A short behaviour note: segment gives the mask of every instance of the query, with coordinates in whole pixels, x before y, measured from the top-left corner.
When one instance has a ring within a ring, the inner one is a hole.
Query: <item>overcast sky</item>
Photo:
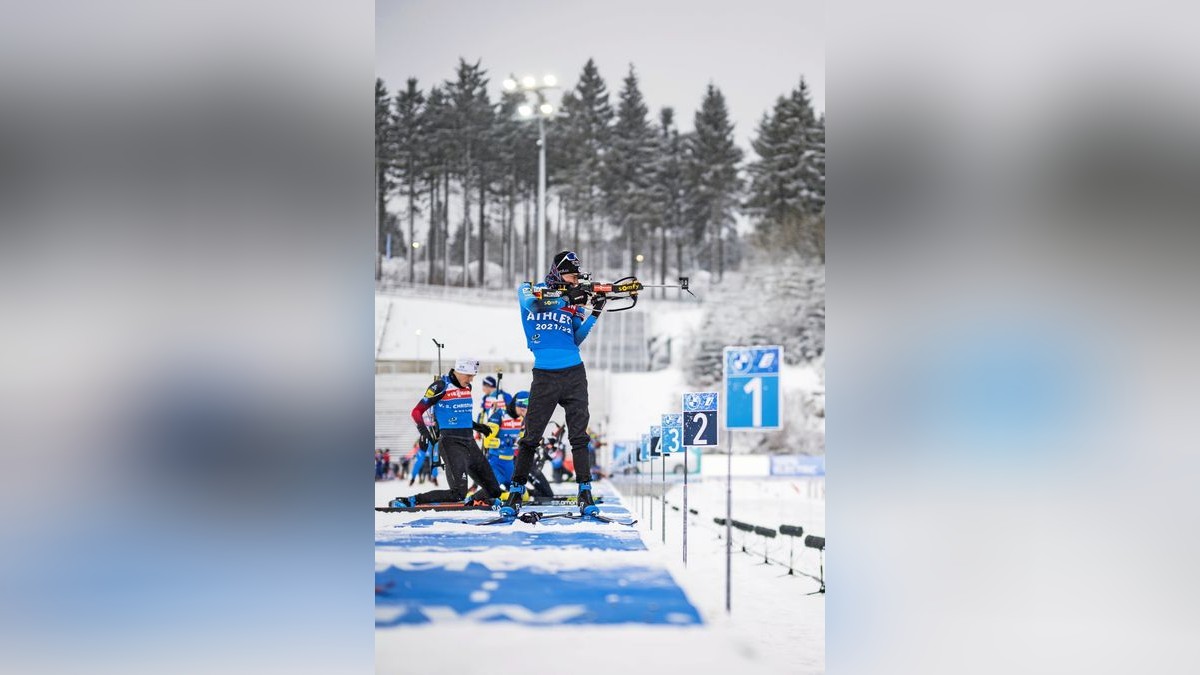
[[[562,85],[573,86],[587,58],[593,57],[607,85],[613,107],[630,63],[635,64],[642,92],[655,120],[659,107],[673,106],[681,129],[689,130],[707,84],[713,81],[725,95],[739,143],[746,147],[761,115],[804,77],[812,92],[815,109],[825,111],[824,48],[824,2],[806,0],[376,0],[376,72],[393,92],[409,77],[417,77],[423,90],[452,77],[459,57],[483,61],[494,101],[507,74],[554,74]]]

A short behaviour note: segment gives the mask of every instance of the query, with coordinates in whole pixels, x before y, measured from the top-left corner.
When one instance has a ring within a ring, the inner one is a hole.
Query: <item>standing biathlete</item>
[[[568,435],[576,469],[580,512],[586,516],[599,513],[591,494],[588,442],[589,409],[586,372],[579,350],[603,309],[605,299],[600,296],[592,297],[590,312],[585,306],[589,301],[589,293],[578,285],[582,265],[575,252],[565,251],[555,255],[544,284],[523,283],[516,289],[528,348],[534,355],[533,376],[523,435],[520,439],[508,498],[500,511],[503,516],[514,517],[518,511],[539,443],[556,407],[561,405],[565,412]],[[565,283],[561,297],[539,297],[542,291]]]
[[[413,506],[420,504],[443,502],[462,502],[467,497],[468,475],[481,485],[490,503],[498,503],[502,492],[483,454],[472,435],[476,431],[486,435],[491,431],[487,426],[474,421],[471,383],[478,369],[478,360],[461,358],[450,371],[431,385],[411,413],[421,436],[429,442],[438,444],[441,458],[444,462],[449,489],[431,491],[393,500],[392,506]],[[434,411],[438,428],[432,430],[424,423],[423,414],[431,407]]]

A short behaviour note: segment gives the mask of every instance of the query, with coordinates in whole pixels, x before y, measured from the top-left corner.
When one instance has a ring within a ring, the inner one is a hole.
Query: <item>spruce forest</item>
[[[791,91],[781,92],[772,109],[763,111],[749,148],[737,146],[725,96],[715,82],[696,95],[701,104],[695,111],[650,110],[643,97],[636,68],[629,64],[614,95],[595,62],[589,59],[575,80],[552,92],[553,114],[543,118],[546,140],[546,251],[576,250],[597,280],[635,274],[646,283],[671,283],[682,273],[714,288],[747,263],[820,270],[823,284],[825,208],[825,118],[815,113],[803,77]],[[475,287],[510,287],[520,280],[541,278],[546,261],[537,261],[535,220],[538,179],[538,123],[517,113],[527,101],[525,91],[504,91],[496,101],[488,95],[491,75],[480,62],[460,60],[449,80],[425,85],[412,78],[391,88],[379,78],[375,85],[378,248],[376,279],[386,283],[420,283]],[[681,115],[691,115],[691,131],[680,131]]]

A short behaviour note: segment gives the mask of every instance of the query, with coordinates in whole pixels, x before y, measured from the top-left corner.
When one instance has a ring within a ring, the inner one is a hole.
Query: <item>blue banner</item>
[[[789,455],[771,455],[770,460],[770,476],[825,476],[825,456]]]

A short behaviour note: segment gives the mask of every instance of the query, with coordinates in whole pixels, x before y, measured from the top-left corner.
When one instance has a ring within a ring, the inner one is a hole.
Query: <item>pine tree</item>
[[[463,220],[461,230],[456,240],[462,243],[463,266],[462,285],[468,285],[468,268],[470,257],[471,199],[479,186],[487,183],[483,173],[487,157],[487,137],[491,119],[491,109],[486,88],[488,81],[479,61],[471,65],[460,58],[456,73],[456,79],[447,81],[445,85],[450,105],[449,125],[454,131],[453,142],[450,146],[454,169],[462,188],[463,208]]]
[[[655,157],[655,134],[647,119],[648,111],[638,87],[638,81],[632,64],[619,97],[616,123],[613,129],[611,147],[605,164],[607,203],[617,231],[621,234],[629,261],[628,269],[636,271],[636,256],[647,224],[653,217],[651,185],[653,180],[653,165]]]
[[[565,115],[563,140],[566,150],[564,158],[565,166],[562,179],[575,221],[574,246],[582,248],[580,226],[584,225],[584,232],[590,245],[586,250],[580,252],[587,261],[592,255],[598,233],[599,219],[604,210],[603,167],[611,137],[611,127],[614,117],[606,85],[593,59],[589,59],[583,68],[576,86],[563,97],[562,108]]]
[[[426,119],[422,116],[425,98],[415,78],[408,78],[405,89],[395,96],[395,124],[397,143],[396,162],[397,174],[403,190],[407,195],[409,232],[408,241],[404,247],[409,258],[409,282],[415,281],[415,259],[417,251],[411,245],[416,241],[415,220],[418,209],[418,187],[425,172],[423,161],[425,157],[425,127]]]
[[[381,260],[386,248],[386,232],[388,224],[387,198],[395,186],[392,176],[392,167],[395,160],[396,148],[396,130],[387,89],[382,78],[377,78],[375,85],[375,156],[376,178],[377,220],[377,250],[375,279],[379,280],[382,275]]]
[[[770,113],[764,115],[751,146],[759,157],[748,167],[751,180],[747,209],[755,219],[761,243],[766,247],[798,253],[824,262],[824,214],[825,188],[824,165],[824,118],[816,119],[804,79],[787,97],[780,97]]]
[[[425,131],[426,151],[423,155],[430,192],[429,245],[427,253],[429,264],[428,282],[433,284],[436,278],[445,285],[449,282],[447,273],[449,252],[448,241],[449,220],[448,205],[455,131],[451,124],[451,107],[445,92],[439,87],[431,87],[427,103],[422,114],[422,127]],[[437,274],[437,262],[441,259],[441,274]]]
[[[682,255],[684,212],[686,189],[683,170],[684,152],[684,142],[674,121],[674,110],[668,106],[660,110],[658,130],[658,154],[655,166],[655,177],[653,187],[653,205],[657,211],[655,221],[659,231],[659,284],[666,284],[669,256],[667,247],[669,239],[675,243],[677,270],[683,270]],[[665,298],[665,288],[661,294]]]
[[[709,84],[700,108],[695,115],[694,130],[688,140],[688,198],[687,217],[695,229],[694,233],[697,238],[707,240],[711,271],[715,273],[718,280],[723,277],[725,262],[724,244],[726,232],[731,229],[742,183],[738,173],[742,152],[733,139],[733,129],[723,95],[714,85]]]
[[[492,184],[497,173],[496,169],[501,161],[496,146],[497,129],[496,129],[495,111],[484,87],[481,97],[476,101],[478,117],[476,121],[479,138],[476,167],[478,204],[479,234],[478,233],[479,251],[478,286],[484,287],[486,283],[486,264],[488,256],[489,226],[488,219],[488,208],[489,198],[494,193]]]
[[[808,144],[802,164],[802,175],[806,184],[805,199],[805,211],[808,221],[805,231],[805,238],[810,249],[823,265],[825,261],[825,119],[824,114],[810,127],[807,134]]]

